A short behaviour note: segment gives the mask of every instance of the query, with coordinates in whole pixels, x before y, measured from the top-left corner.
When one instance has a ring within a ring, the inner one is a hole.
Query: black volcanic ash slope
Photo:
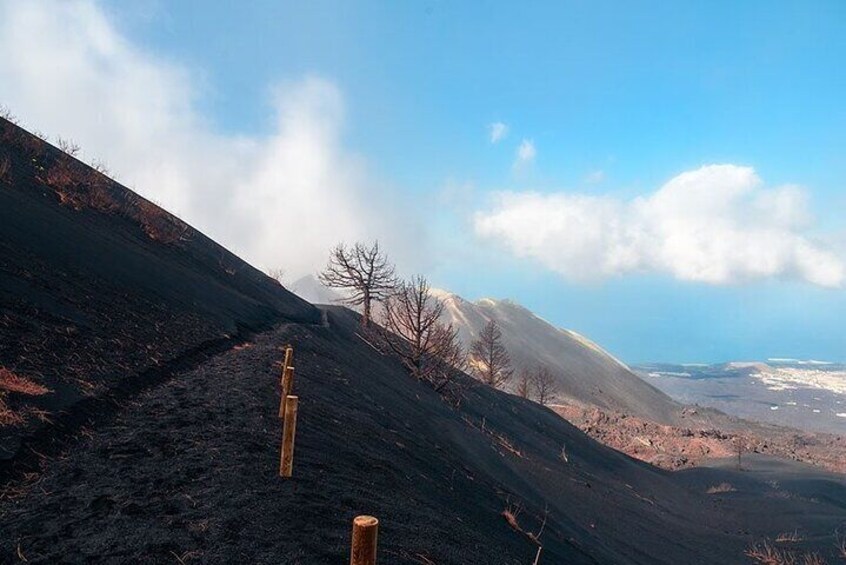
[[[0,408],[4,408],[8,426],[0,424],[0,472],[19,452],[20,440],[53,423],[59,426],[78,417],[80,410],[144,373],[142,380],[189,352],[233,337],[246,330],[258,330],[283,320],[313,322],[320,316],[315,309],[192,228],[130,191],[7,121],[0,119],[0,372]],[[45,395],[27,395],[14,385],[21,380],[50,389]]]
[[[544,407],[467,381],[469,388],[459,409],[447,404],[427,386],[412,379],[392,359],[379,355],[357,336],[357,319],[347,310],[331,308],[325,325],[286,324],[254,338],[250,346],[227,351],[151,390],[50,463],[22,497],[0,502],[0,562],[18,559],[18,551],[31,563],[78,562],[102,563],[151,562],[331,564],[347,560],[350,522],[355,515],[369,512],[381,518],[380,562],[387,564],[529,564],[538,550],[528,536],[511,528],[501,514],[511,508],[525,532],[538,532],[545,511],[549,517],[542,537],[542,564],[587,563],[746,563],[743,551],[752,540],[800,529],[808,545],[833,554],[835,528],[846,520],[844,485],[834,480],[797,481],[793,492],[757,480],[748,473],[710,470],[703,476],[662,472],[596,443]],[[296,392],[300,399],[293,480],[277,477],[280,428],[278,417],[278,365],[285,342],[295,344]],[[707,487],[730,481],[738,491],[706,495]]]

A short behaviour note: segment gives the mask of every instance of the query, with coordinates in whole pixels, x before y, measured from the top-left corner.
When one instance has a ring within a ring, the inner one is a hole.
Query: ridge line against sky
[[[0,0],[0,99],[30,128],[79,141],[89,159],[104,159],[122,180],[264,269],[283,267],[291,280],[323,266],[328,248],[339,240],[380,238],[404,273],[427,271],[437,284],[469,297],[509,296],[558,324],[585,333],[626,361],[714,361],[785,356],[842,360],[846,345],[836,326],[846,309],[842,186],[846,175],[846,114],[839,103],[846,88],[835,72],[846,45],[836,31],[846,12],[834,3],[786,9],[779,15],[751,6],[731,11],[735,20],[714,38],[706,30],[721,14],[721,5],[665,9],[666,25],[620,5],[564,3],[516,13],[506,3],[468,20],[467,8],[429,2],[389,7],[370,2],[299,5],[260,2],[228,13],[223,4],[33,0]],[[511,53],[499,45],[487,54],[461,33],[460,21],[472,21],[479,38],[520,38]],[[767,35],[742,26],[767,12]],[[562,40],[542,33],[556,22],[571,32]],[[638,23],[657,33],[634,33]]]

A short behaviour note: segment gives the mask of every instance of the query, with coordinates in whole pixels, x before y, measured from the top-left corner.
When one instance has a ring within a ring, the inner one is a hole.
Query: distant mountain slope
[[[631,414],[659,422],[673,423],[681,406],[669,397],[634,374],[629,368],[591,341],[573,331],[557,328],[516,303],[506,300],[483,299],[474,303],[448,292],[439,290],[435,293],[445,305],[445,319],[456,327],[462,340],[468,344],[478,337],[479,332],[489,320],[495,320],[501,329],[505,344],[517,369],[529,368],[541,363],[551,368],[558,377],[560,399],[564,402],[596,406]]]
[[[0,465],[16,456],[22,437],[82,416],[96,401],[131,382],[149,380],[174,360],[247,331],[265,328],[280,321],[319,321],[317,309],[287,291],[277,283],[186,224],[135,193],[6,120],[0,119]]]

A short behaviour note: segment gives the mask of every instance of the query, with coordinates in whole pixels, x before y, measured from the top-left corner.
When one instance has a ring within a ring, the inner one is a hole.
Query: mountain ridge
[[[639,377],[625,364],[592,340],[573,330],[557,327],[514,300],[485,297],[472,302],[447,289],[431,288],[430,294],[444,305],[443,322],[452,325],[457,331],[460,340],[467,350],[488,321],[495,320],[503,333],[503,342],[509,352],[516,374],[542,364],[552,371],[558,387],[557,401],[586,407],[597,407],[631,414],[661,423],[676,424],[683,406]],[[313,298],[328,303],[341,301],[342,295],[333,289],[325,288],[313,275],[305,275],[290,286],[291,291],[305,299]],[[504,389],[513,391],[516,384],[516,376]]]
[[[675,423],[682,406],[632,372],[629,367],[592,340],[575,331],[557,327],[514,300],[486,298],[471,302],[454,293],[438,289],[434,295],[445,304],[444,320],[454,325],[465,344],[472,343],[487,322],[493,319],[499,326],[516,371],[529,370],[541,363],[553,371],[558,387],[557,400],[565,403],[604,408],[628,413],[663,423]],[[516,383],[512,382],[507,389],[512,389]]]

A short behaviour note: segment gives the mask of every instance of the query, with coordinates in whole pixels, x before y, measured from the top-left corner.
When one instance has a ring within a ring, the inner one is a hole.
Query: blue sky
[[[113,164],[125,182],[166,205],[262,267],[283,266],[293,275],[312,270],[333,238],[380,237],[406,271],[424,270],[436,284],[468,297],[510,297],[555,323],[585,333],[626,361],[718,361],[743,358],[798,357],[846,361],[844,243],[846,160],[846,33],[846,4],[839,2],[537,2],[282,2],[136,1],[70,2],[61,21],[46,14],[57,5],[36,0],[29,8],[4,0],[6,43],[32,59],[24,65],[0,64],[0,97],[25,123],[49,134],[74,137]],[[29,70],[52,51],[68,53],[67,74],[46,79]],[[22,51],[27,35],[54,38]],[[499,122],[508,134],[493,143],[489,127]],[[55,100],[34,93],[49,91],[80,92]],[[303,223],[284,229],[278,219],[289,213]],[[289,245],[293,231],[313,244]],[[295,247],[308,257],[289,255],[274,250]],[[223,162],[199,178],[195,168]],[[127,92],[141,83],[150,96]],[[239,166],[255,177],[238,178]]]
[[[107,4],[139,42],[158,53],[201,68],[213,92],[202,102],[220,127],[237,132],[267,129],[267,108],[262,103],[267,84],[312,73],[332,78],[349,99],[348,141],[376,162],[380,170],[405,188],[425,192],[442,183],[445,175],[471,176],[484,186],[509,184],[510,159],[482,143],[486,124],[500,120],[510,124],[514,135],[531,137],[544,151],[532,185],[553,188],[576,185],[593,169],[611,169],[619,191],[653,186],[677,172],[710,162],[741,161],[766,171],[766,175],[818,186],[837,186],[845,174],[843,127],[846,109],[842,103],[846,78],[839,70],[846,44],[842,29],[846,16],[844,3],[783,3],[779,10],[770,2],[708,2],[672,7],[660,2],[554,2],[526,9],[514,2],[464,3],[430,2],[252,2],[247,5],[183,0],[175,5],[150,2],[145,9],[121,2]]]

